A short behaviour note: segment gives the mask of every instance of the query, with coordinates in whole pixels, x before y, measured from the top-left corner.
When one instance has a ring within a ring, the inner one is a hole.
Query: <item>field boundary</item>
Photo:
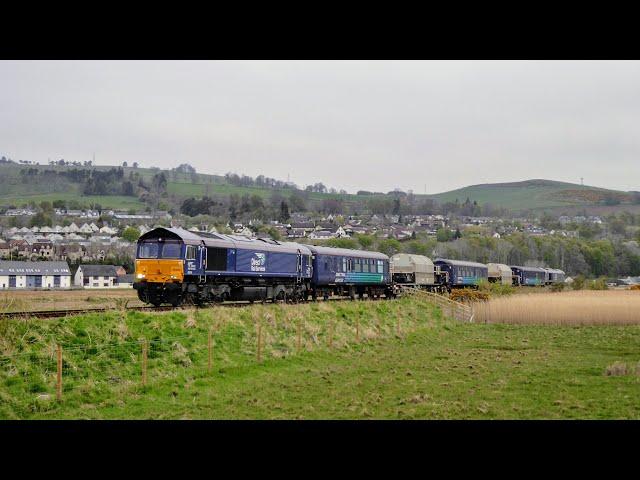
[[[412,287],[404,287],[405,290],[415,295],[423,295],[430,301],[442,309],[443,314],[448,313],[450,317],[456,320],[471,323],[474,321],[474,313],[472,307],[450,299],[442,295]]]

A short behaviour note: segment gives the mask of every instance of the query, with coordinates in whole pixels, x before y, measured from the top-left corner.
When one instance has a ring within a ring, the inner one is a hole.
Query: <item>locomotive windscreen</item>
[[[223,248],[207,247],[207,253],[206,268],[207,270],[222,271],[227,271],[227,249]]]

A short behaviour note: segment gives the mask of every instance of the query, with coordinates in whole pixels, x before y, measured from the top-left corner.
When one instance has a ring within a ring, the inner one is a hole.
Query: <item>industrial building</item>
[[[59,261],[38,261],[34,262],[24,261],[0,261],[0,289],[9,289],[13,288],[20,289],[47,288],[63,289],[71,287],[71,273],[67,263]]]

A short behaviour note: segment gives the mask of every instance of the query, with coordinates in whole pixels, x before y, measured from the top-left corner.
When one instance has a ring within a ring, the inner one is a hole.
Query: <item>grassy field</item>
[[[237,309],[219,307],[195,312],[148,314],[138,312],[98,314],[55,320],[8,321],[0,324],[0,418],[170,418],[311,419],[548,418],[640,418],[638,363],[640,359],[640,326],[545,326],[459,323],[442,317],[441,311],[420,298],[408,298],[393,301],[333,302],[291,306],[274,305]],[[55,342],[64,344],[63,400],[55,402]],[[147,386],[141,386],[141,338],[148,339]],[[208,369],[208,335],[212,328],[212,369]],[[256,359],[258,331],[262,339],[260,364]]]
[[[137,292],[132,288],[121,289],[92,289],[70,290],[41,290],[37,291],[23,290],[16,290],[9,292],[0,293],[0,312],[33,312],[45,310],[56,310],[102,308],[114,308],[121,299],[128,302],[127,306],[143,306],[142,302],[138,301]]]

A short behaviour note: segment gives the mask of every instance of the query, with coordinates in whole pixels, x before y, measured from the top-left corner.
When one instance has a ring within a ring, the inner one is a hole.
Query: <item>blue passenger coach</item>
[[[389,257],[381,253],[357,250],[316,246],[308,246],[313,255],[312,295],[314,299],[320,296],[327,298],[332,295],[349,295],[352,299],[357,295],[362,298],[364,294],[374,298],[384,294],[389,296],[391,292],[391,282],[389,270]]]
[[[482,281],[488,281],[488,269],[487,265],[475,262],[447,259],[439,259],[434,260],[434,264],[440,271],[448,288],[465,287],[476,287]]]
[[[543,286],[547,281],[547,273],[545,269],[536,267],[514,266],[510,266],[514,276],[514,285],[531,286]]]

